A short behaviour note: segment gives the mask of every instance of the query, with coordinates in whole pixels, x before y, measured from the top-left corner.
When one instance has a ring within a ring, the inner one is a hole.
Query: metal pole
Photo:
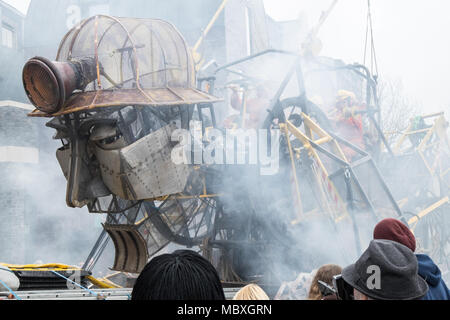
[[[209,23],[206,28],[203,32],[201,36],[197,41],[193,48],[193,51],[196,52],[202,42],[214,24],[225,7],[226,3],[227,5],[228,0],[224,0]]]
[[[86,269],[89,265],[90,261],[97,251],[99,246],[106,234],[106,231],[103,229],[94,246],[88,256],[85,262],[82,267],[83,270],[88,270]],[[91,271],[93,269],[91,268],[87,271]]]

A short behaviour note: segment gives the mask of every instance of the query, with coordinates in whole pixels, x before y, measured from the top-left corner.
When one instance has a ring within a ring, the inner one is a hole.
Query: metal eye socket
[[[93,126],[90,133],[89,140],[95,143],[96,146],[100,148],[109,150],[118,149],[122,148],[126,146],[125,140],[122,133],[118,129],[116,126],[109,124],[98,124]]]
[[[119,131],[115,136],[106,138],[98,141],[97,142],[101,144],[106,145],[114,143],[120,139],[123,136]]]
[[[108,124],[97,124],[93,126],[92,127],[90,131],[89,140],[92,141],[102,143],[110,141],[112,141],[108,143],[114,142],[115,140],[120,134],[118,131],[116,126]]]

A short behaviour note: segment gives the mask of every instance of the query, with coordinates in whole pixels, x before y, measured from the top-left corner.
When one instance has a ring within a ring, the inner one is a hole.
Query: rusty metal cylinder
[[[26,93],[33,105],[38,109],[49,114],[54,113],[60,110],[66,101],[75,90],[82,90],[91,82],[96,78],[96,64],[94,59],[87,58],[80,60],[68,62],[63,62],[51,61],[42,57],[34,57],[27,62],[23,69],[23,82]]]

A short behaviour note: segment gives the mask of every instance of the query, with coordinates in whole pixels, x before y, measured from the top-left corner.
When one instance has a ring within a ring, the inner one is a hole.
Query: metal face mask
[[[67,181],[66,203],[69,207],[82,207],[99,198],[113,194],[124,200],[146,200],[166,195],[179,193],[184,190],[190,172],[187,165],[175,165],[171,159],[171,152],[173,148],[170,138],[171,134],[177,127],[175,123],[167,124],[161,121],[143,108],[126,107],[115,111],[105,112],[98,112],[90,116],[82,116],[72,115],[54,119],[46,125],[57,130],[56,139],[62,139],[64,146],[57,151],[57,158]],[[169,107],[166,113],[172,112]]]
[[[171,132],[176,128],[172,125],[168,125],[149,134],[128,146],[116,149],[106,149],[97,143],[95,149],[95,154],[100,166],[101,174],[104,182],[111,192],[123,199],[132,200],[141,200],[150,199],[170,194],[174,194],[182,192],[186,184],[189,173],[187,165],[175,165],[171,159],[171,152],[172,148],[170,141]]]
[[[63,147],[56,153],[67,180],[67,204],[72,207],[81,207],[98,199],[113,194],[124,200],[144,200],[174,194],[182,191],[187,179],[187,168],[173,165],[170,158],[170,138],[172,120],[184,121],[183,128],[187,127],[189,110],[196,104],[211,103],[221,100],[196,88],[195,68],[190,49],[185,40],[172,24],[158,19],[135,19],[96,15],[85,20],[69,31],[61,41],[55,62],[42,57],[34,57],[25,64],[23,71],[23,82],[25,91],[30,100],[37,108],[28,115],[35,117],[53,117],[48,125],[58,130],[57,138],[63,140]]]

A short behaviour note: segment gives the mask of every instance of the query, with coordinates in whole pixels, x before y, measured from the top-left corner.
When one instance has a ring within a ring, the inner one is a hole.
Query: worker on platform
[[[337,134],[342,138],[348,141],[359,148],[364,149],[364,137],[362,116],[358,112],[362,109],[357,102],[356,96],[353,92],[345,90],[339,90],[337,95],[335,107],[331,116],[334,121]],[[343,147],[343,151],[350,161],[357,154],[354,150],[348,147]]]
[[[270,99],[267,88],[264,85],[260,84],[254,90],[243,88],[246,92],[241,96],[237,86],[231,86],[232,93],[230,101],[231,107],[235,110],[240,112],[240,115],[232,115],[225,120],[225,127],[229,128],[233,127],[244,128],[251,128],[258,129],[263,121],[270,103]],[[247,96],[253,94],[252,98]]]

